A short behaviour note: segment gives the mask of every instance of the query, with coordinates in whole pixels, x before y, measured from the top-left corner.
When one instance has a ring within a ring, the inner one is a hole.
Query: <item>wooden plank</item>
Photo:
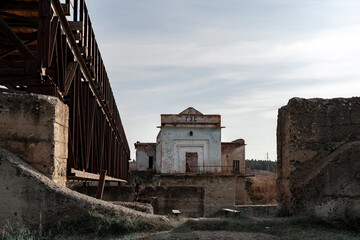
[[[98,181],[100,177],[100,175],[98,174],[90,173],[82,171],[76,170],[73,168],[71,168],[71,174],[68,174],[67,178],[69,179],[80,180],[85,180]],[[122,179],[106,176],[105,179],[107,181],[118,182],[122,182],[126,183],[127,181]]]
[[[34,12],[38,12],[38,3],[36,2],[24,2],[12,1],[8,1],[10,2],[5,2],[0,4],[0,7],[2,11],[21,11]]]
[[[98,199],[102,199],[103,195],[103,194],[105,183],[106,170],[102,170],[100,176],[98,184],[96,198]]]

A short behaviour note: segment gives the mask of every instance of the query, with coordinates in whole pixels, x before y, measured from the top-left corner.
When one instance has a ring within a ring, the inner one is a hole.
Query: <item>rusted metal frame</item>
[[[113,136],[111,128],[107,128],[109,129],[108,132],[108,141],[109,139],[108,148],[108,152],[107,150],[108,154],[107,165],[107,169],[111,169],[112,165],[111,163],[113,159],[113,154],[114,144],[115,142],[113,138],[114,138],[114,134]],[[111,172],[110,173],[111,175]]]
[[[114,126],[114,124],[111,120],[111,114],[107,113],[107,109],[103,107],[104,113],[105,111],[106,116],[108,119],[108,121],[110,116],[110,121],[109,121],[112,126]],[[91,87],[92,83],[90,78],[90,82],[88,79],[88,77],[85,70],[82,67],[81,70],[84,74],[84,77],[89,81]],[[83,60],[77,56],[77,58],[79,58],[80,64],[81,65],[82,65],[81,62]],[[74,49],[72,50],[76,53],[74,54],[77,55],[76,52],[76,48],[74,51]],[[120,137],[120,134],[118,133],[114,133],[117,135]],[[114,131],[115,130],[117,129],[113,127]],[[100,105],[102,105],[104,104],[101,104],[101,100],[100,103]],[[96,95],[97,95],[96,91],[95,94]],[[72,42],[70,41],[69,41],[70,43]],[[60,17],[61,19],[61,14]],[[73,47],[75,48],[74,45]],[[102,62],[101,60],[100,62]],[[93,88],[92,89],[93,91]]]
[[[95,95],[96,95],[97,99],[101,99],[98,93],[95,88],[94,83],[87,69],[86,70],[86,65],[84,61],[81,57],[81,54],[79,50],[76,45],[75,38],[71,35],[71,31],[67,21],[64,15],[62,13],[61,15],[62,9],[57,0],[53,0],[54,9],[58,12],[58,16],[60,17],[60,20],[63,25],[64,30],[67,35],[69,39],[70,44],[72,45],[73,49],[72,49],[81,66],[81,71],[83,72],[85,79],[87,79],[92,90]],[[116,129],[115,124],[111,119],[111,115],[105,106],[103,102],[99,101],[99,103],[104,111],[107,118],[113,129]],[[120,139],[120,134],[116,133],[118,136]]]
[[[87,44],[87,50],[86,48],[87,52],[86,55],[87,59],[91,59],[92,55],[92,36],[93,38],[92,31],[92,24],[90,20],[88,15],[87,14],[88,30],[88,40],[86,46]],[[90,66],[91,68],[91,64],[89,64]]]
[[[117,164],[116,166],[117,160],[117,154],[118,142],[116,138],[114,140],[113,155],[113,157],[114,155],[111,169],[112,171],[112,175],[115,176],[119,176],[115,173],[118,173],[116,172],[117,168],[116,170]]]
[[[105,119],[101,118],[101,120],[100,124],[102,124],[102,129],[101,133],[102,133],[101,137],[101,141],[100,141],[101,143],[99,155],[100,157],[100,162],[99,167],[100,165],[99,169],[106,169],[103,167],[103,163],[105,158],[103,157],[104,155],[105,142],[106,128],[107,123]]]
[[[17,51],[19,50],[16,48],[5,52],[1,55],[0,54],[0,59],[4,58],[8,56]],[[36,41],[38,40],[36,39],[32,39],[30,40],[26,40],[28,41],[24,42],[24,45],[27,46],[35,42]]]
[[[80,138],[81,140],[81,148],[80,146],[82,157],[81,156],[82,161],[82,169],[86,171],[88,167],[88,162],[86,162],[86,148],[88,128],[87,125],[88,121],[86,112],[87,112],[88,107],[87,94],[87,83],[81,81],[79,87],[80,91],[79,98],[79,115],[81,115],[80,121],[79,121],[81,132]]]
[[[76,117],[76,123],[78,126],[78,130],[76,134],[78,134],[78,143],[77,141],[78,146],[76,148],[78,153],[76,158],[81,160],[79,161],[78,159],[77,163],[77,166],[79,166],[81,170],[85,170],[86,162],[85,164],[84,144],[84,135],[85,131],[83,121],[84,123],[84,116],[83,111],[84,107],[82,95],[82,87],[81,76],[81,72],[79,71],[80,78],[77,79],[76,84],[75,94],[76,98]]]
[[[90,159],[90,149],[93,137],[94,120],[95,116],[96,101],[92,97],[91,91],[89,91],[88,95],[90,95],[87,100],[90,111],[88,111],[88,119],[87,124],[88,122],[87,130],[88,128],[87,135],[88,135],[87,138],[86,147],[87,145],[86,152],[86,162],[88,163]]]
[[[64,79],[65,85],[65,86],[63,94],[66,95],[67,95],[77,70],[78,70],[78,62],[70,62],[67,67],[65,75],[65,81]]]
[[[47,68],[49,64],[49,57],[50,43],[49,39],[50,31],[51,9],[51,0],[39,0],[39,15],[38,34],[37,65],[38,69],[40,69]]]
[[[37,19],[36,18],[32,18],[26,17],[19,15],[11,13],[5,12],[2,10],[2,6],[0,4],[0,15],[2,16],[6,16],[8,21],[7,22],[11,19],[14,20],[18,21],[17,22],[21,21],[22,22],[26,22],[24,23],[28,22],[37,23]]]
[[[57,70],[54,74],[56,77],[56,81],[54,81],[61,92],[64,92],[64,86],[63,82],[65,77],[65,67],[64,59],[65,61],[64,51],[63,46],[64,48],[64,41],[66,44],[66,39],[63,38],[66,36],[62,36],[61,32],[60,31],[57,35],[56,52],[56,56],[57,56],[55,60],[56,64],[57,65],[53,66],[57,68]]]
[[[90,171],[93,172],[97,172],[98,169],[99,171],[97,160],[98,162],[98,156],[97,151],[98,145],[97,147],[98,141],[98,128],[96,128],[96,127],[98,123],[98,108],[95,104],[94,111],[93,122],[93,126],[91,138],[91,143],[89,156],[90,160]],[[94,102],[96,102],[95,99]]]
[[[92,32],[91,39],[91,49],[90,58],[90,62],[92,69],[93,73],[92,75],[94,79],[94,83],[95,82],[96,76],[96,72],[95,59],[94,60],[96,50],[95,48],[95,44],[96,40],[95,39],[95,35],[91,27]]]
[[[77,161],[76,160],[78,156],[77,151],[78,150],[75,146],[75,144],[78,144],[77,127],[77,123],[76,119],[77,113],[77,103],[76,105],[77,100],[76,87],[78,81],[74,80],[73,79],[71,86],[71,92],[72,90],[70,105],[69,103],[70,109],[72,113],[70,116],[70,121],[69,121],[71,124],[69,128],[71,132],[72,146],[74,160],[74,164],[70,167],[74,168],[78,167],[76,165]],[[75,72],[75,76],[74,76],[77,80],[79,77],[80,71],[81,70],[77,68]]]
[[[0,17],[0,28],[5,35],[12,44],[17,48],[24,58],[25,66],[25,70],[27,74],[33,73],[36,69],[35,64],[36,58],[23,42],[21,40],[11,29],[5,21]]]
[[[10,1],[6,2],[2,2],[1,5],[1,9],[4,11],[15,11],[13,10],[20,11],[37,12],[38,8],[38,6],[37,2],[21,2],[13,1]]]
[[[59,24],[58,17],[53,17],[52,21],[50,25],[51,26],[50,33],[51,31],[50,38],[50,53],[49,62],[52,62],[53,57],[55,48],[56,41],[57,39],[57,35],[61,33],[58,32],[62,30],[59,29]]]
[[[74,0],[73,11],[73,21],[77,21],[78,17],[78,0]]]
[[[101,67],[100,56],[100,52],[97,44],[95,41],[96,49],[96,66],[97,70],[96,74],[97,76],[96,75],[96,80],[99,90],[100,88],[100,78],[101,76],[100,71]]]
[[[82,45],[84,48],[84,57],[86,58],[87,51],[88,45],[87,47],[88,39],[88,27],[89,29],[88,20],[88,12],[87,12],[84,4],[83,3],[83,8],[84,9],[80,10],[83,15],[83,17],[82,21],[84,22],[83,31],[83,40]]]
[[[83,120],[81,123],[83,126],[83,139],[84,147],[83,145],[84,153],[84,158],[85,166],[84,168],[87,172],[89,168],[89,163],[86,154],[88,146],[87,147],[88,142],[88,138],[89,132],[88,133],[89,125],[89,115],[88,117],[89,109],[89,96],[88,92],[89,90],[86,82],[81,82],[81,87],[82,93],[81,97],[82,103],[81,105]]]

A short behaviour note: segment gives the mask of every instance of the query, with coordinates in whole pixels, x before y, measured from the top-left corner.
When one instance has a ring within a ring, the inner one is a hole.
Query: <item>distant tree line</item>
[[[258,170],[265,170],[273,172],[276,172],[276,162],[268,160],[260,160],[253,159],[249,160],[246,160],[246,168]]]

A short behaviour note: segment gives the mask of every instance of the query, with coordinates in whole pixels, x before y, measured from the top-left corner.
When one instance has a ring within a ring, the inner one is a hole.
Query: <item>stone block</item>
[[[57,98],[49,96],[30,94],[0,93],[0,146],[4,147],[16,153],[46,176],[52,179],[59,184],[65,185],[66,179],[66,161],[68,154],[67,146],[68,138],[68,107]]]

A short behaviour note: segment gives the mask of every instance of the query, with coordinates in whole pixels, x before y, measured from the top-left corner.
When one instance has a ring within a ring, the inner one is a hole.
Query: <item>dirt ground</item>
[[[166,232],[156,233],[144,238],[139,238],[146,240],[183,240],[188,239],[188,240],[192,239],[197,240],[236,240],[240,239],[245,240],[273,240],[277,239],[277,238],[268,234],[260,233],[237,232],[223,231],[194,231],[186,233],[180,233]]]

